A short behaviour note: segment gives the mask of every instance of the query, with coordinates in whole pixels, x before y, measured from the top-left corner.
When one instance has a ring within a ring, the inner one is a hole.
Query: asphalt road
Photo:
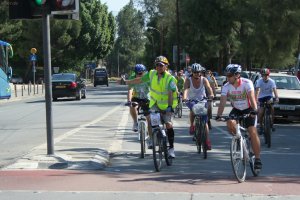
[[[168,198],[177,199],[220,198],[233,199],[237,198],[250,199],[267,199],[271,198],[288,199],[300,199],[300,146],[299,123],[282,122],[276,125],[276,131],[273,135],[273,146],[269,149],[262,143],[262,151],[263,169],[259,177],[252,177],[249,167],[246,183],[237,184],[232,172],[229,155],[229,147],[230,137],[226,131],[224,123],[213,121],[211,136],[213,150],[209,152],[208,159],[204,160],[196,151],[196,147],[188,133],[187,109],[185,107],[183,118],[174,118],[176,138],[175,142],[176,156],[172,167],[164,166],[161,172],[157,173],[154,170],[151,151],[147,151],[147,156],[143,159],[139,158],[139,144],[137,138],[137,134],[131,131],[132,121],[128,113],[128,108],[122,106],[126,99],[126,86],[109,85],[110,87],[99,86],[95,88],[88,88],[87,99],[79,101],[63,100],[53,103],[53,115],[54,131],[56,140],[55,147],[55,153],[63,153],[78,159],[99,151],[108,152],[108,164],[97,170],[78,167],[74,169],[53,170],[29,169],[23,166],[23,169],[8,169],[7,167],[17,162],[19,158],[25,157],[37,148],[45,154],[46,133],[45,128],[45,109],[44,100],[40,98],[23,101],[1,104],[0,115],[5,116],[0,122],[0,162],[1,170],[0,199],[43,199],[52,199],[58,195],[62,199],[118,199],[123,198],[138,199],[164,199]],[[227,107],[226,112],[230,111]]]

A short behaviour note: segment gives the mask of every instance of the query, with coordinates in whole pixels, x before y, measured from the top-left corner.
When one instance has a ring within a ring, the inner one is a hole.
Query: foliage
[[[97,0],[80,0],[80,21],[75,20],[51,19],[50,25],[51,33],[51,57],[52,66],[58,66],[63,71],[75,71],[79,72],[83,71],[85,62],[90,61],[96,61],[104,58],[109,54],[113,47],[115,38],[116,27],[116,23],[112,13],[108,13],[108,7]],[[8,20],[8,0],[6,0],[0,3],[0,39],[5,40],[12,43],[15,52],[15,56],[11,63],[14,69],[14,70],[21,71],[24,77],[30,78],[31,74],[31,65],[28,60],[31,48],[34,47],[38,50],[37,54],[38,58],[37,66],[39,67],[43,66],[43,46],[42,23],[42,19],[30,20]]]

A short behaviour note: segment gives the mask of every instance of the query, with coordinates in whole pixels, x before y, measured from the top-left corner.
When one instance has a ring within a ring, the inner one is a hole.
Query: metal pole
[[[32,61],[32,67],[33,75],[33,79],[34,93],[33,94],[37,93],[35,91],[35,71],[36,73],[35,61]]]
[[[180,67],[180,49],[181,51],[180,44],[180,27],[179,27],[180,25],[179,18],[180,20],[179,15],[179,0],[176,0],[176,17],[177,33],[177,71],[179,71]]]
[[[53,155],[54,153],[53,136],[53,132],[52,111],[52,95],[51,74],[51,59],[50,38],[50,19],[49,14],[46,13],[46,10],[44,10],[43,15],[43,40],[44,60],[44,68],[45,88],[45,92],[46,110],[46,114],[47,134],[47,154],[49,155]]]
[[[117,55],[117,63],[118,67],[117,65],[118,69],[117,71],[118,73],[118,78],[119,76],[119,50],[118,48]]]

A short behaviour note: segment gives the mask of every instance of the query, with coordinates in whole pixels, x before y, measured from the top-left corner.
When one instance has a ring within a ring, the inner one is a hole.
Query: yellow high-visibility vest
[[[152,106],[156,104],[160,110],[166,110],[168,106],[168,88],[170,81],[174,78],[170,73],[166,72],[165,73],[163,77],[162,76],[160,80],[158,80],[157,70],[152,70],[149,72],[150,78],[150,103],[149,107],[151,108]],[[178,103],[177,97],[177,93],[175,90],[173,93],[173,101],[172,108],[175,109]]]

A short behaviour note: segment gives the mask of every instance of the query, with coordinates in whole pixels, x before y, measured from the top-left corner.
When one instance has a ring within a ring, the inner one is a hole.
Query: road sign
[[[31,54],[29,59],[31,60],[29,61],[36,61],[37,60],[37,56],[35,54]]]

